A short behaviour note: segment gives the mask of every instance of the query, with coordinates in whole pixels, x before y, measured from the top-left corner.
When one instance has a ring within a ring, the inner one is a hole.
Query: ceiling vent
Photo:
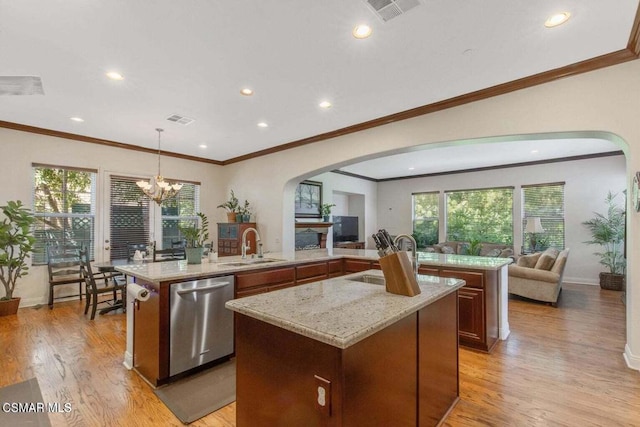
[[[41,78],[34,76],[0,76],[0,95],[44,95],[44,93]]]
[[[379,18],[384,22],[386,22],[394,18],[403,14],[421,4],[421,0],[366,0],[367,4],[371,7]]]
[[[188,125],[194,122],[196,120],[187,117],[176,114],[170,115],[172,116],[167,117],[167,120],[173,122],[183,125]]]

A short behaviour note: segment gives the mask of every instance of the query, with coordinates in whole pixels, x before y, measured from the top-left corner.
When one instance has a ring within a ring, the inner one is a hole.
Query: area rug
[[[236,400],[236,372],[234,359],[189,377],[155,390],[153,391],[160,399],[183,423],[188,424],[229,404]]]
[[[42,394],[37,379],[33,378],[23,382],[0,388],[0,426],[31,426],[50,427],[51,424],[46,411],[48,407],[43,400]]]

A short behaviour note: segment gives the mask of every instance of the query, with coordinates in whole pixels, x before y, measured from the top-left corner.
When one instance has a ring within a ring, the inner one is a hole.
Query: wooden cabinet
[[[134,369],[155,386],[159,384],[161,378],[167,375],[162,375],[161,372],[163,370],[161,361],[168,357],[168,353],[163,346],[167,345],[168,335],[162,336],[160,326],[167,323],[161,321],[162,317],[160,314],[160,295],[158,286],[150,283],[141,282],[139,279],[138,284],[150,290],[150,296],[149,300],[142,302],[138,302],[131,307],[134,311],[134,344],[133,351]]]
[[[298,285],[326,279],[328,278],[328,261],[321,261],[323,262],[308,263],[310,264],[297,265],[295,268],[296,272],[295,279],[295,284]]]
[[[360,259],[355,259],[345,258],[344,261],[344,273],[346,274],[368,270],[372,268],[372,262],[368,260]]]
[[[236,298],[244,297],[296,285],[295,284],[295,267],[278,268],[248,272],[236,273],[235,277],[236,293]]]
[[[343,275],[344,273],[344,263],[343,259],[340,259],[336,260],[332,260],[328,261],[328,272],[329,278],[337,277]]]
[[[365,242],[338,242],[334,243],[334,248],[353,249],[365,249]]]
[[[247,228],[256,228],[256,223],[218,223],[218,252],[219,256],[224,256],[241,255],[242,235]],[[247,241],[249,248],[246,254],[252,254],[256,253],[256,242],[255,233],[252,232],[247,235]]]

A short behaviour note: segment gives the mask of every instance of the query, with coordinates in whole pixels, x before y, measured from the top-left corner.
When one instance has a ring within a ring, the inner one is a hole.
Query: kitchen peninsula
[[[388,425],[409,426],[438,424],[458,399],[457,289],[465,283],[458,279],[419,276],[420,294],[413,297],[396,295],[386,292],[381,271],[371,270],[359,273],[231,301],[226,306],[236,312],[237,425],[320,425],[327,426]]]
[[[118,266],[117,270],[133,278],[137,283],[150,291],[149,301],[137,303],[127,318],[127,334],[131,337],[133,350],[128,344],[125,354],[125,366],[135,368],[153,387],[172,381],[169,369],[170,285],[180,282],[232,275],[234,279],[234,298],[254,295],[305,284],[320,286],[325,280],[356,272],[379,268],[377,250],[329,249],[298,251],[291,255],[273,252],[266,255],[269,259],[250,259],[242,260],[238,257],[226,257],[214,263],[188,264],[184,261],[176,261]],[[507,266],[510,261],[505,259],[420,253],[420,272],[433,274],[436,269],[441,276],[458,277],[469,282],[470,286],[462,287],[459,292],[461,327],[468,327],[472,333],[468,334],[472,339],[464,341],[465,330],[460,330],[460,343],[472,347],[483,340],[472,338],[483,334],[474,331],[486,331],[485,335],[492,335],[497,326],[503,340],[508,335],[507,304]],[[464,310],[469,310],[471,322],[465,326]],[[490,338],[489,345],[482,343],[487,352],[493,344]]]

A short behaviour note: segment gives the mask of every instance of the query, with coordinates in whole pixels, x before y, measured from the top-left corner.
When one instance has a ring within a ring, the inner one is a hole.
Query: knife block
[[[385,280],[387,292],[399,295],[410,296],[415,296],[421,293],[413,270],[412,263],[406,251],[393,253],[380,258],[379,260]]]

